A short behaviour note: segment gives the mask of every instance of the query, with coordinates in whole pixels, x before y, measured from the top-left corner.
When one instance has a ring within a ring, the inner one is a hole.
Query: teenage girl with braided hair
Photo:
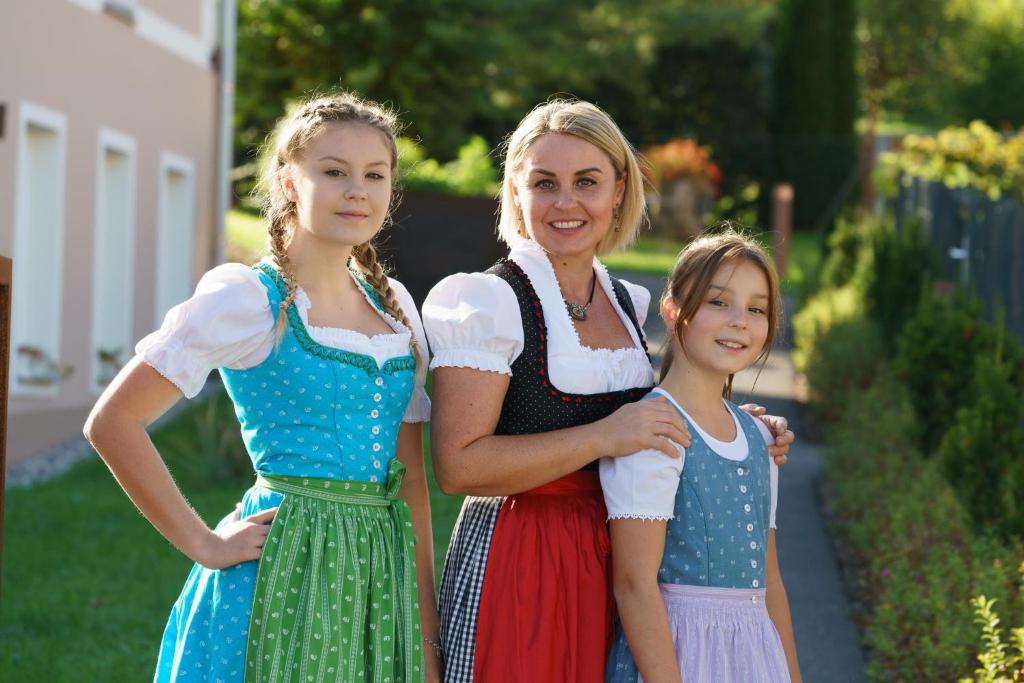
[[[373,103],[345,95],[313,99],[279,125],[263,178],[271,254],[257,265],[223,264],[203,276],[192,298],[169,311],[162,327],[138,343],[136,355],[100,398],[86,425],[86,433],[130,498],[167,539],[196,562],[166,624],[155,681],[436,681],[439,671],[430,517],[422,457],[422,426],[431,408],[423,388],[426,369],[422,329],[412,299],[402,285],[384,274],[371,241],[388,218],[397,166],[396,116]],[[213,368],[218,368],[236,410],[256,474],[256,484],[245,493],[239,509],[211,531],[185,501],[144,429],[182,396],[194,397]]]

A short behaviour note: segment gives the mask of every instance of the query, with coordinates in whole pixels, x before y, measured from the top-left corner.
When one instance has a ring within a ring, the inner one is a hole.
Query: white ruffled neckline
[[[638,332],[621,307],[615,294],[606,266],[594,257],[593,264],[600,285],[622,321],[633,342],[634,346],[614,348],[591,347],[583,343],[575,326],[565,307],[554,268],[547,254],[539,244],[529,238],[521,238],[511,249],[510,256],[514,261],[516,256],[522,257],[542,271],[543,278],[531,278],[531,282],[543,302],[547,301],[549,305],[543,308],[547,312],[555,309],[558,313],[549,313],[563,329],[567,329],[578,348],[588,354],[606,360],[622,361],[626,358],[639,357],[647,364],[650,364],[637,336]],[[550,306],[551,301],[557,301],[557,305]]]
[[[310,325],[308,321],[308,310],[312,307],[312,303],[304,289],[297,285],[294,302],[302,323],[315,341],[325,346],[343,349],[374,357],[379,365],[389,358],[408,354],[412,331],[396,318],[377,306],[352,270],[346,269],[359,291],[370,305],[395,332],[389,333],[379,333],[371,336],[349,328]],[[263,260],[273,266],[274,262],[265,257]]]

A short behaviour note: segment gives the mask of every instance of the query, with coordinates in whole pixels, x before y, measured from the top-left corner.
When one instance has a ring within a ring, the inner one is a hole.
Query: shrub
[[[855,559],[858,593],[867,608],[864,620],[866,644],[870,652],[869,675],[875,681],[953,681],[969,670],[978,646],[969,599],[980,592],[1016,606],[1010,572],[1023,553],[1018,545],[1005,546],[972,530],[969,517],[936,462],[925,460],[915,446],[916,418],[906,389],[884,374],[876,384],[860,395],[853,395],[839,421],[829,431],[826,471],[833,511],[831,527]]]
[[[994,200],[1006,196],[1024,200],[1024,131],[1010,136],[1003,136],[981,121],[975,121],[965,128],[947,128],[935,136],[908,136],[904,138],[898,151],[883,153],[880,159],[882,173],[894,179],[902,174],[905,178],[918,177],[954,188],[975,188]],[[894,182],[884,184],[894,188]]]
[[[408,138],[400,138],[398,142],[400,162],[400,182],[405,189],[430,191],[467,196],[496,196],[499,184],[497,171],[492,161],[487,143],[482,137],[474,136],[459,149],[456,159],[443,164],[433,159],[426,159],[424,149]]]
[[[793,318],[794,347],[792,354],[793,363],[800,372],[805,371],[812,352],[819,339],[835,325],[863,315],[863,298],[862,289],[855,281],[839,288],[821,290],[809,299],[807,303]]]
[[[929,455],[938,444],[958,410],[968,403],[977,358],[993,356],[994,344],[992,329],[984,320],[981,305],[977,298],[958,291],[949,296],[941,296],[927,289],[920,298],[916,312],[905,325],[897,339],[893,368],[896,375],[907,387],[920,421],[924,455]]]
[[[806,373],[810,391],[811,404],[816,414],[826,423],[834,422],[840,415],[846,405],[850,404],[855,395],[864,391],[874,384],[880,365],[884,363],[884,345],[874,322],[862,315],[835,324],[817,339],[810,351],[806,365]]]
[[[954,423],[945,435],[938,450],[938,458],[949,481],[953,484],[965,506],[979,525],[990,527],[1004,537],[1024,535],[1024,427],[1024,393],[1012,381],[1010,366],[997,357],[993,362],[977,362],[972,389],[972,400],[968,406],[959,410]]]
[[[843,286],[853,281],[855,277],[862,276],[871,264],[871,255],[872,235],[877,225],[868,217],[864,216],[838,218],[836,226],[826,240],[827,253],[823,262],[820,277],[821,288],[835,288]]]
[[[912,315],[923,290],[930,282],[938,271],[937,262],[929,244],[918,222],[909,222],[902,231],[897,231],[891,223],[881,224],[871,233],[871,264],[867,275],[866,296],[868,303],[868,312],[877,322],[888,348],[892,349],[894,340],[906,322]]]
[[[975,622],[981,627],[984,650],[977,655],[980,666],[973,677],[961,679],[961,683],[1016,683],[1024,680],[1024,627],[1011,628],[1009,646],[1002,641],[1002,631],[999,627],[1000,620],[994,608],[997,599],[989,599],[983,594],[975,598],[971,602],[975,609]],[[1024,579],[1024,563],[1020,564],[1018,571]],[[1020,592],[1024,593],[1024,581],[1022,581]]]

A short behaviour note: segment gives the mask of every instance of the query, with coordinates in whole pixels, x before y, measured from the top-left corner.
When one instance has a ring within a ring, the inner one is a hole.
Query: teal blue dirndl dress
[[[390,358],[379,367],[374,357],[321,345],[311,338],[293,304],[289,309],[289,322],[282,342],[260,365],[244,370],[220,369],[221,377],[237,412],[243,439],[257,475],[267,477],[278,475],[348,481],[385,483],[395,451],[399,429],[414,388],[416,363],[412,354]],[[255,560],[216,571],[195,564],[171,612],[162,639],[154,681],[158,683],[192,681],[241,683],[245,674],[247,642],[258,564]],[[283,494],[255,485],[243,494],[241,516],[247,516],[280,505]],[[264,263],[257,266],[275,318],[285,287],[273,268]],[[414,646],[421,660],[419,637]]]

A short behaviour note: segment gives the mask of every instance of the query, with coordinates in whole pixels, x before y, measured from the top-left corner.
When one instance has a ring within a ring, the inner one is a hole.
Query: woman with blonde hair
[[[654,377],[642,329],[651,295],[644,288],[612,277],[596,257],[630,244],[647,221],[639,159],[611,118],[594,104],[575,100],[552,100],[531,110],[507,141],[498,232],[511,253],[485,273],[457,274],[444,279],[430,292],[423,306],[424,325],[434,353],[432,454],[438,482],[446,493],[467,495],[446,559],[440,598],[446,681],[603,681],[606,655],[613,636],[609,538],[596,460],[651,448],[678,458],[674,443],[689,444],[685,423],[665,400],[636,402],[653,387]],[[771,421],[780,438],[775,453],[783,457],[792,439],[782,420]]]

